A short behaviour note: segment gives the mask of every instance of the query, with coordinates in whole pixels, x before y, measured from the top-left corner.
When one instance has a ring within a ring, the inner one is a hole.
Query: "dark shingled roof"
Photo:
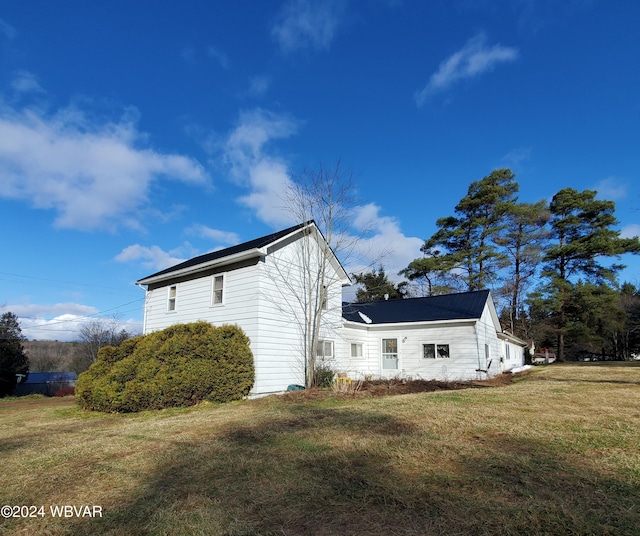
[[[370,319],[372,324],[452,320],[480,319],[489,295],[489,290],[478,291],[419,298],[390,300],[384,301],[357,303],[343,303],[343,316],[346,320],[363,324],[369,324],[359,314],[360,312]]]
[[[153,277],[169,274],[173,272],[207,263],[211,261],[219,259],[253,249],[262,248],[274,242],[303,227],[308,224],[298,224],[298,225],[246,242],[227,248],[195,257],[186,261],[143,278],[140,281]]]

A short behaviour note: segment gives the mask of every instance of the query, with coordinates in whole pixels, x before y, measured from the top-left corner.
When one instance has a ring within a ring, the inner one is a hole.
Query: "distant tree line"
[[[471,183],[466,194],[454,208],[454,214],[436,220],[437,231],[421,246],[422,255],[400,272],[411,284],[392,284],[382,269],[354,276],[363,287],[355,297],[360,301],[434,295],[456,292],[490,289],[499,307],[502,324],[512,333],[526,340],[533,339],[537,345],[556,348],[558,359],[585,357],[625,360],[640,351],[640,290],[631,283],[620,284],[617,276],[624,266],[617,261],[622,254],[640,252],[639,238],[622,238],[616,229],[615,204],[610,201],[596,199],[597,191],[565,188],[557,192],[549,204],[544,200],[533,203],[520,202],[518,198],[519,186],[511,169],[498,169],[482,179]]]
[[[126,340],[132,337],[130,333],[119,327],[120,323],[116,317],[96,319],[83,325],[80,332],[78,341],[68,342],[53,340],[28,341],[22,333],[18,318],[13,312],[6,312],[0,318],[0,397],[11,395],[19,379],[25,380],[29,372],[61,372],[72,371],[79,374],[85,371],[96,361],[99,350],[106,346],[118,347]]]

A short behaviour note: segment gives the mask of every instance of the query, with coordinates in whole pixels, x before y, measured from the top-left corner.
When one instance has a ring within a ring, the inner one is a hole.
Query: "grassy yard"
[[[44,516],[0,520],[0,534],[41,535],[317,535],[332,534],[429,535],[640,535],[640,367],[631,365],[565,364],[538,368],[508,386],[357,399],[329,397],[308,400],[274,397],[238,403],[126,415],[95,414],[79,410],[72,399],[0,399],[0,505],[44,505]],[[101,506],[102,518],[52,517],[50,506]]]

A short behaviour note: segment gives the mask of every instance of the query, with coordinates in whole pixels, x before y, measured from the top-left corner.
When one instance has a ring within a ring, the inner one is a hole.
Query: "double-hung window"
[[[351,343],[350,348],[351,346],[351,357],[354,358],[362,358],[363,356],[363,344],[361,343]]]
[[[168,288],[168,292],[167,311],[175,311],[176,309],[177,289],[177,285],[173,285]]]
[[[316,351],[317,356],[320,360],[329,359],[333,357],[333,341],[323,340],[319,340],[317,348],[317,353]]]
[[[212,305],[222,305],[224,302],[224,275],[214,275],[212,282],[212,299],[211,301]]]

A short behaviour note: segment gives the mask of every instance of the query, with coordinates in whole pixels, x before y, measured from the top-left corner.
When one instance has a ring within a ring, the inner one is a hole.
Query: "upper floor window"
[[[212,288],[212,305],[219,305],[224,303],[224,275],[217,275],[213,277]]]
[[[167,310],[170,311],[176,311],[177,286],[175,285],[168,287],[168,295]]]
[[[321,306],[323,311],[326,311],[328,308],[328,287],[325,285],[323,285],[321,295]]]

